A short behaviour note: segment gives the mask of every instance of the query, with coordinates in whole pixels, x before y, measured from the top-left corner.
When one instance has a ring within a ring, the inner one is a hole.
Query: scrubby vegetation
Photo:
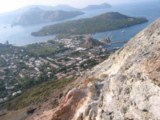
[[[65,86],[72,82],[73,82],[74,79],[72,78],[68,79],[64,79],[56,80],[51,80],[45,83],[39,85],[33,88],[28,90],[21,95],[11,99],[11,100],[1,105],[0,106],[1,107],[9,109],[18,109],[26,107],[30,105],[38,104],[38,103],[46,101],[51,94],[53,94],[53,93],[57,88],[57,90],[64,87]]]
[[[44,44],[46,43],[42,43],[32,44],[27,46],[26,49],[28,52],[29,53],[33,56],[47,56],[53,54],[62,50],[66,48],[62,47],[64,46],[57,43],[51,43],[47,42],[49,43]]]
[[[6,63],[4,59],[0,58],[0,67],[2,67],[6,65]]]

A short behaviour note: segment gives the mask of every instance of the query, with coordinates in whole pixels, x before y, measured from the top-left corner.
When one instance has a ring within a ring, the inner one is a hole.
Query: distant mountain
[[[83,13],[84,12],[74,11],[46,11],[41,9],[37,7],[38,8],[32,8],[18,16],[14,22],[13,24],[16,25],[31,25],[43,23],[47,23],[57,21],[59,21],[75,17],[79,15],[82,15]]]
[[[81,9],[84,10],[92,10],[101,9],[110,8],[111,6],[111,5],[107,3],[102,3],[104,4],[96,5],[90,5],[85,8]]]
[[[53,6],[53,10],[57,10],[70,11],[78,11],[78,9],[70,6],[69,5],[59,4],[61,5]]]
[[[18,9],[14,11],[1,14],[0,15],[0,23],[3,24],[15,24],[18,20],[19,19],[27,18],[23,16],[27,15],[27,17],[29,13],[30,14],[33,12],[34,15],[36,11],[36,13],[37,15],[39,11],[39,13],[44,13],[46,10],[47,12],[45,14],[48,12],[49,15],[49,12],[48,11],[56,11],[56,12],[59,11],[67,11],[66,13],[68,17],[68,12],[72,12],[70,11],[74,12],[72,13],[69,15],[73,14],[73,17],[75,17],[75,13],[77,13],[79,16],[80,12],[75,12],[76,11],[81,11],[77,9],[67,5],[63,5],[51,6],[35,5],[31,5],[33,6],[29,6]],[[30,17],[32,16],[28,16]],[[69,16],[68,18],[70,18]],[[82,15],[82,12],[81,13]],[[72,16],[71,17],[72,19]]]
[[[78,9],[68,5],[60,4],[55,6],[50,5],[52,6],[38,5],[33,5],[22,8],[21,7],[21,11],[23,9],[24,10],[28,10],[34,8],[39,8],[44,10],[55,11],[61,10],[64,11],[78,11]]]
[[[146,22],[147,22],[147,19],[143,18],[139,18],[131,17],[121,14],[117,12],[111,12],[109,13],[105,13],[101,15],[91,18],[76,20],[66,22],[58,24],[48,26],[44,27],[38,32],[31,33],[33,34],[31,35],[38,36],[43,36],[57,34],[87,34],[99,32],[103,32],[107,31],[112,30],[123,28]]]

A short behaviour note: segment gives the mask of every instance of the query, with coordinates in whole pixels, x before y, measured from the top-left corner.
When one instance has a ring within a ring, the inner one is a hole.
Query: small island
[[[103,32],[113,30],[119,29],[132,26],[135,25],[147,22],[149,21],[145,18],[130,17],[119,13],[117,12],[108,12],[110,13],[105,13],[95,17],[91,18],[82,19],[78,20],[69,21],[62,23],[57,24],[44,27],[39,31],[37,32],[33,32],[32,35],[35,36],[44,36],[58,34],[91,34],[99,32]]]
[[[91,10],[104,9],[112,7],[111,5],[107,3],[102,3],[104,4],[96,5],[89,5],[86,7],[81,10]]]

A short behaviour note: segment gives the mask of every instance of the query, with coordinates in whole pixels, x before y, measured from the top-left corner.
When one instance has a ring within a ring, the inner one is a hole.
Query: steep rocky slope
[[[62,102],[60,106],[55,109],[48,111],[43,112],[41,115],[35,115],[27,119],[30,120],[159,120],[160,118],[160,81],[160,25],[160,18],[150,26],[141,32],[131,40],[121,49],[111,56],[105,61],[99,65],[92,69],[92,71],[88,71],[81,80],[77,88],[73,88],[66,96]]]

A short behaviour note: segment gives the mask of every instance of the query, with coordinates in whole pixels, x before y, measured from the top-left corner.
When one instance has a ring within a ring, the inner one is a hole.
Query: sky
[[[19,8],[21,8],[25,6],[32,5],[50,5],[54,6],[60,4],[65,4],[70,5],[74,7],[81,8],[86,6],[90,4],[98,4],[105,3],[116,4],[129,2],[142,1],[149,1],[147,0],[0,0],[1,1],[0,8],[0,13],[6,12],[18,9]]]

